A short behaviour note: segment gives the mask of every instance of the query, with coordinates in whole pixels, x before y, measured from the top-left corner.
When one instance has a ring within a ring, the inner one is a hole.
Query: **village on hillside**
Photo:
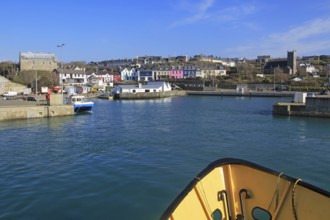
[[[56,55],[52,53],[43,53],[21,52],[19,56],[19,63],[5,62],[0,62],[0,75],[2,79],[0,83],[0,95],[10,91],[23,92],[23,88],[30,88],[32,92],[39,93],[45,86],[55,92],[63,90],[69,93],[92,93],[109,90],[116,85],[128,85],[158,81],[165,81],[171,83],[175,88],[187,90],[197,90],[202,91],[208,87],[227,89],[236,89],[239,84],[269,90],[319,91],[328,88],[330,67],[330,56],[325,55],[304,57],[297,57],[297,50],[287,52],[287,58],[273,58],[269,55],[258,56],[256,59],[250,60],[242,58],[222,58],[204,55],[168,57],[154,56],[146,56],[129,59],[106,60],[99,62],[74,62],[66,63],[60,62]]]

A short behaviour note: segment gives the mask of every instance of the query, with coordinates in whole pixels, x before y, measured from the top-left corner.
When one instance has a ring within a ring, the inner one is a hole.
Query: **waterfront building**
[[[85,85],[87,82],[87,75],[85,71],[81,70],[62,69],[59,69],[59,68],[52,71],[59,75],[59,83],[65,85]]]
[[[121,85],[115,86],[112,90],[115,94],[128,93],[145,93],[164,92],[170,91],[173,89],[172,88],[169,82],[159,81],[155,82],[148,82],[145,84],[140,83],[137,85]]]
[[[88,81],[87,85],[88,85],[95,88],[96,87],[98,87],[100,83],[99,84],[99,79],[96,75],[95,73],[91,73],[93,74],[86,76],[88,77]]]
[[[58,65],[55,54],[49,53],[40,53],[24,52],[20,52],[19,56],[20,70],[21,71],[28,70],[35,70],[52,71],[57,68],[58,68]]]

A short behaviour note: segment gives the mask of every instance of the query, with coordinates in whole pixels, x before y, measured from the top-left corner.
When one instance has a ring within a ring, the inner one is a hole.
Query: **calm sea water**
[[[195,175],[216,159],[227,157],[234,157],[248,160],[303,180],[330,191],[330,119],[272,116],[272,106],[275,102],[287,100],[276,98],[199,97],[188,96],[157,100],[137,101],[119,101],[95,100],[95,107],[93,113],[68,117],[0,122],[0,219],[139,219],[143,220],[158,219],[170,203]]]

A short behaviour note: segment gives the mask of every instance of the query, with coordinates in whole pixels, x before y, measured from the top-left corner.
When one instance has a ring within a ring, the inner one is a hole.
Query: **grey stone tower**
[[[292,50],[294,51],[288,51],[287,54],[287,64],[289,68],[290,66],[291,70],[291,74],[296,74],[297,72],[297,68],[296,55],[297,57],[296,53],[296,50]]]

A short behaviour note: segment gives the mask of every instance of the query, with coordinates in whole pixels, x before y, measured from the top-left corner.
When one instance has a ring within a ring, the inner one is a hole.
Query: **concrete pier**
[[[294,92],[283,92],[263,91],[249,91],[241,92],[234,90],[219,90],[219,89],[215,91],[188,91],[187,93],[188,95],[209,96],[229,96],[248,97],[294,97]]]
[[[306,103],[277,103],[273,105],[273,115],[299,116],[318,117],[323,117],[330,118],[330,97],[324,96],[326,97],[307,97],[306,99]]]
[[[11,120],[22,119],[43,118],[50,117],[67,116],[74,115],[73,105],[59,105],[51,106],[41,105],[39,106],[5,106],[0,108],[0,121]]]
[[[12,120],[21,119],[44,118],[50,117],[69,116],[74,115],[74,110],[73,105],[69,105],[63,104],[63,96],[60,94],[51,94],[50,105],[48,106],[44,95],[34,96],[36,101],[29,101],[26,99],[22,99],[17,97],[9,99],[5,98],[0,99],[0,121]]]

